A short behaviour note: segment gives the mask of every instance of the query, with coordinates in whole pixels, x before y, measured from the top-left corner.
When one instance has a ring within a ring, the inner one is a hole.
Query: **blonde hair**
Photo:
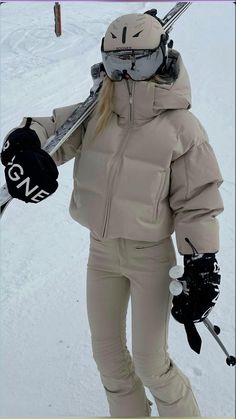
[[[114,87],[114,83],[107,76],[103,82],[99,95],[98,100],[98,104],[96,108],[97,123],[95,131],[95,135],[96,135],[102,132],[105,128],[112,113],[112,103]]]
[[[96,108],[96,112],[97,122],[95,130],[95,136],[101,133],[105,128],[112,113],[112,103],[114,88],[114,82],[107,77],[106,77],[103,82],[99,95],[98,100],[98,104]],[[149,82],[152,82],[160,84],[166,83],[166,81],[160,75],[156,75],[156,76],[149,80]]]

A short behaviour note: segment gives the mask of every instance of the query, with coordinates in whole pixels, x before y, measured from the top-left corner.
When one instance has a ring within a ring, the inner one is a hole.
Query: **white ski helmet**
[[[136,13],[124,15],[113,21],[109,26],[102,41],[101,47],[103,63],[108,76],[113,80],[121,80],[125,73],[135,80],[144,80],[149,78],[155,74],[165,63],[167,58],[167,42],[168,36],[165,32],[161,23],[155,16],[155,11],[152,10],[143,14]]]

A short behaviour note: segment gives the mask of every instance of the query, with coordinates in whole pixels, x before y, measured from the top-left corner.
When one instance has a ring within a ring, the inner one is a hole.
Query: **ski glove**
[[[173,297],[173,304],[171,312],[175,320],[185,325],[185,327],[189,343],[192,349],[199,353],[200,353],[201,343],[201,339],[193,323],[201,322],[207,317],[217,301],[219,294],[219,286],[220,282],[219,267],[215,255],[210,253],[205,254],[189,255],[184,255],[184,273],[181,281],[183,284],[183,292],[179,295]]]
[[[174,297],[173,300],[172,315],[179,323],[185,323],[186,320],[194,322],[201,322],[206,318],[214,306],[219,295],[219,286],[220,282],[219,267],[215,255],[216,254],[210,254],[195,255],[188,255],[184,256],[184,274],[180,281],[184,284],[183,292],[179,295]]]
[[[34,131],[29,128],[30,118],[25,127],[14,130],[5,140],[1,154],[1,160],[5,167],[5,175],[9,193],[13,198],[17,198],[26,202],[31,202],[36,203],[41,201],[56,191],[58,185],[57,181],[58,175],[58,171],[55,163],[48,153],[42,150],[41,147],[40,141],[35,131]]]

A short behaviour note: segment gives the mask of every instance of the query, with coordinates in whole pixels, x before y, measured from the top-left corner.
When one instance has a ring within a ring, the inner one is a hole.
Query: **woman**
[[[219,293],[218,285],[220,280],[215,254],[219,249],[217,216],[223,209],[218,189],[222,179],[214,154],[202,126],[189,110],[191,101],[189,79],[180,54],[167,46],[167,37],[159,20],[149,12],[122,16],[110,24],[102,42],[102,57],[107,76],[103,83],[97,109],[58,151],[52,159],[40,148],[73,111],[75,106],[54,110],[52,118],[25,118],[19,128],[14,129],[7,135],[1,155],[9,190],[12,195],[27,202],[39,202],[57,189],[57,166],[75,157],[74,186],[70,208],[71,215],[77,221],[91,230],[87,282],[87,303],[94,358],[97,364],[108,401],[111,417],[146,417],[151,415],[150,403],[146,396],[144,386],[149,387],[161,417],[199,417],[200,413],[188,379],[171,360],[167,351],[167,332],[172,301],[169,291],[169,270],[176,262],[171,236],[175,231],[178,250],[184,257],[185,273],[194,278],[186,294],[174,298],[172,312],[175,318],[186,326],[204,319],[214,305]],[[126,315],[129,298],[131,298],[132,318],[132,359],[126,347]],[[16,182],[22,174],[31,181]]]

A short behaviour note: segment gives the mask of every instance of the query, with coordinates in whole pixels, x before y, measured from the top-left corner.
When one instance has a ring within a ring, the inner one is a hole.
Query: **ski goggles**
[[[152,77],[163,63],[164,59],[162,48],[160,46],[153,50],[144,49],[140,50],[124,50],[108,51],[106,52],[102,50],[102,58],[105,69],[108,76],[111,80],[116,81],[120,81],[124,76],[128,74],[130,78],[136,81],[146,80]]]

